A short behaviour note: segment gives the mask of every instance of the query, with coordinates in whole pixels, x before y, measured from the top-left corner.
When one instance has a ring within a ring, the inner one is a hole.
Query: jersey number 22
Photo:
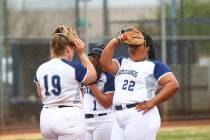
[[[133,91],[135,85],[135,81],[130,80],[132,81],[126,80],[124,80],[124,85],[123,83],[122,89],[125,90]]]

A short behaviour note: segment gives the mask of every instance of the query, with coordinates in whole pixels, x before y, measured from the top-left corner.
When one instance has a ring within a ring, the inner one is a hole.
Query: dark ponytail
[[[144,32],[142,32],[143,35],[146,42],[146,47],[149,47],[148,58],[151,60],[155,60],[155,51],[153,45],[153,41],[151,37],[151,36]]]

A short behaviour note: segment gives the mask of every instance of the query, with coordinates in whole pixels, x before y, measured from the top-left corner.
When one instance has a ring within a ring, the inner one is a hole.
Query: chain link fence
[[[42,107],[41,103],[37,99],[35,86],[33,82],[33,77],[38,66],[49,59],[49,53],[50,34],[55,27],[61,24],[70,25],[78,29],[78,33],[86,42],[90,49],[96,43],[101,42],[105,42],[114,37],[119,30],[126,25],[137,26],[152,35],[154,43],[157,59],[161,60],[161,53],[160,4],[152,5],[152,11],[150,5],[144,6],[139,5],[126,7],[112,7],[109,1],[101,0],[99,6],[91,5],[91,1],[63,0],[59,1],[54,0],[47,4],[41,1],[30,4],[29,0],[20,0],[22,1],[8,0],[7,5],[8,9],[5,11],[7,16],[1,16],[2,29],[7,32],[1,32],[1,85],[0,130],[3,131],[18,129],[38,128],[39,124],[39,114]],[[208,31],[210,23],[210,11],[206,9],[206,13],[198,15],[196,18],[188,16],[187,3],[177,0],[177,9],[174,13],[180,13],[176,17],[170,16],[170,12],[167,8],[171,7],[170,2],[166,4],[166,29],[167,63],[175,74],[179,81],[181,89],[171,100],[167,101],[167,114],[168,119],[210,119],[210,32]],[[122,46],[117,49],[115,57],[122,55],[128,56],[126,47]],[[161,115],[164,115],[164,106],[159,106]],[[200,1],[196,3],[198,7],[204,3]],[[101,5],[106,4],[108,3],[108,7]],[[206,0],[205,3],[210,3],[210,1]],[[187,0],[193,2],[195,0]],[[104,16],[104,12],[108,12]],[[108,28],[109,32],[105,28]]]

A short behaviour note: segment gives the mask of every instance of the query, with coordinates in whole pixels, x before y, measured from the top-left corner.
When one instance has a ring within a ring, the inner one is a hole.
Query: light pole
[[[165,0],[161,0],[161,54],[162,60],[165,64],[167,61],[167,57],[166,42],[166,20],[165,5]],[[163,103],[163,120],[166,121],[168,120],[168,106],[167,101]]]
[[[0,15],[0,122],[1,126],[0,127],[4,129],[5,123],[5,101],[3,80],[2,78],[3,76],[2,65],[2,61],[4,53],[4,48],[6,29],[6,25],[7,7],[6,0],[0,0],[0,12],[1,10]]]
[[[161,54],[162,60],[165,64],[167,61],[167,57],[166,52],[167,54],[166,47],[166,20],[165,5],[165,0],[161,0]]]
[[[176,65],[178,63],[177,60],[177,47],[176,38],[177,40],[176,33],[177,35],[176,28],[176,4],[175,0],[171,0],[171,9],[170,7],[171,11],[170,13],[171,15],[171,26],[172,32],[171,30],[172,38],[172,46],[171,46],[172,48],[170,49],[172,60],[172,64]]]
[[[104,37],[104,41],[108,41],[107,40],[110,34],[109,23],[109,15],[108,4],[108,0],[103,0],[103,34],[105,38]]]

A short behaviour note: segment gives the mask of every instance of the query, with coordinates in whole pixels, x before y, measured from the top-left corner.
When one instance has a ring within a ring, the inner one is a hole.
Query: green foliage
[[[176,1],[176,19],[194,19],[198,21],[200,20],[198,19],[209,19],[210,11],[209,4],[210,6],[210,0],[183,0],[179,1]],[[199,24],[186,23],[184,24],[177,24],[177,35],[209,35],[210,26],[206,23]],[[170,13],[171,3],[167,3],[166,8],[166,16],[169,20],[170,18]],[[170,30],[168,30],[169,32],[170,35]],[[168,23],[169,25],[171,24],[169,23]],[[166,28],[169,29],[171,28]],[[196,23],[196,21],[194,22]]]
[[[179,20],[183,20],[181,19],[188,20],[192,20],[195,22],[191,23],[182,23],[176,24],[176,32],[177,36],[203,36],[210,35],[210,31],[209,33],[210,28],[210,24],[208,23],[202,22],[201,24],[200,20],[208,19],[209,21],[210,17],[210,10],[209,6],[210,4],[210,0],[176,0],[176,19]],[[210,56],[210,50],[209,48],[210,44],[209,42],[207,43],[203,41],[197,41],[200,42],[198,47],[197,49],[197,53],[198,51],[200,52],[199,57],[202,56]],[[166,8],[166,15],[167,19],[171,19],[170,13],[171,3],[167,3]],[[168,24],[167,22],[167,33],[170,37],[172,30],[170,21]]]

